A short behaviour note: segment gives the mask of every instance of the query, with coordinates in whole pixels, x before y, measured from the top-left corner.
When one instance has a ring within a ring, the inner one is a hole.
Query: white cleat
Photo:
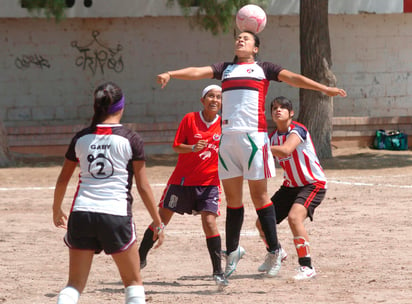
[[[316,272],[314,267],[311,268],[307,266],[300,266],[298,269],[298,273],[293,277],[295,281],[296,280],[305,280],[313,278],[316,276]]]
[[[228,255],[226,255],[226,260],[225,277],[228,278],[236,269],[238,263],[245,253],[245,251],[243,247],[239,246],[238,247],[235,251],[232,252]]]
[[[258,267],[258,271],[261,272],[267,272],[270,268],[270,257],[269,253],[268,253],[265,258],[265,261]],[[278,249],[280,250],[281,262],[283,262],[286,260],[288,255],[286,251],[282,248]]]

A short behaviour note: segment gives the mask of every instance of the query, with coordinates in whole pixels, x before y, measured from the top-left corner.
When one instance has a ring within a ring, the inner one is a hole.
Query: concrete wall
[[[207,32],[190,28],[185,17],[169,17],[119,18],[68,18],[57,24],[44,18],[0,18],[0,88],[2,95],[0,102],[0,117],[11,134],[10,143],[12,147],[25,145],[23,138],[16,135],[25,130],[53,130],[57,127],[83,126],[89,123],[92,113],[91,93],[97,84],[109,80],[119,83],[125,92],[127,105],[124,122],[148,126],[152,129],[161,131],[162,126],[171,129],[152,151],[157,152],[173,133],[173,127],[187,112],[200,109],[199,94],[204,85],[218,82],[212,80],[190,81],[172,80],[166,88],[161,90],[154,80],[158,73],[183,67],[207,65],[222,60],[231,60],[233,56],[233,32],[216,37]],[[331,15],[329,20],[333,62],[332,68],[338,80],[338,86],[345,88],[349,95],[346,99],[334,98],[334,117],[387,117],[412,116],[412,110],[410,106],[412,58],[410,51],[412,42],[410,28],[412,24],[412,14],[360,14],[354,15]],[[278,63],[295,72],[300,72],[299,45],[299,16],[269,16],[267,27],[260,35],[262,43],[260,54],[260,59]],[[283,84],[273,83],[270,88],[268,98],[284,94],[294,100],[297,110],[299,90]],[[58,135],[59,141],[45,134],[51,143],[66,142],[69,135]],[[32,133],[26,140],[37,141]]]

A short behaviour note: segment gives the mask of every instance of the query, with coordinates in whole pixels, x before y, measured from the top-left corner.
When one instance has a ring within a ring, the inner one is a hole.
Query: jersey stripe
[[[309,133],[305,126],[299,123],[293,121],[290,126],[288,132],[280,135],[276,130],[270,135],[270,139],[271,145],[282,145],[291,133],[298,135],[301,140],[301,142],[292,154],[282,158],[276,157],[277,160],[284,170],[284,181],[283,185],[289,187],[301,187],[309,184],[313,184],[321,188],[326,188],[326,178],[316,154],[314,146]]]

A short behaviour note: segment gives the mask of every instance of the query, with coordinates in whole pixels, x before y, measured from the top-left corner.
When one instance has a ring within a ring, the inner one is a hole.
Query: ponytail
[[[123,95],[121,89],[117,85],[112,82],[107,82],[97,87],[94,92],[94,115],[90,127],[94,128],[95,126],[103,121],[111,114],[109,110],[111,105],[121,100]]]

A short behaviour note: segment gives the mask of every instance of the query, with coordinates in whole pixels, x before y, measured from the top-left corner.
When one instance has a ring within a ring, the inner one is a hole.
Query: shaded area
[[[412,166],[412,151],[400,151],[378,150],[365,148],[363,149],[344,149],[347,151],[335,151],[333,158],[325,159],[321,160],[321,163],[324,169],[365,169],[372,170],[370,169],[398,168]]]

